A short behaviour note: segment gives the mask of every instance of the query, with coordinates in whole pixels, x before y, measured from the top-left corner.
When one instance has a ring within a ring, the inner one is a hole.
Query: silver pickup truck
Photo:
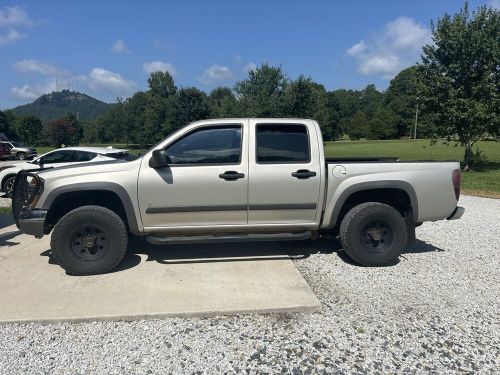
[[[325,158],[321,132],[317,121],[301,119],[244,119],[205,120],[193,123],[170,135],[136,160],[106,162],[44,170],[20,172],[16,180],[13,201],[13,214],[21,232],[41,237],[52,232],[51,243],[53,257],[70,275],[108,273],[122,261],[126,250],[129,234],[144,236],[148,242],[159,245],[217,241],[314,239],[323,234],[338,235],[345,251],[355,262],[367,266],[384,265],[394,261],[415,237],[415,227],[426,221],[460,218],[465,210],[458,206],[461,176],[459,162],[401,162],[394,158]]]

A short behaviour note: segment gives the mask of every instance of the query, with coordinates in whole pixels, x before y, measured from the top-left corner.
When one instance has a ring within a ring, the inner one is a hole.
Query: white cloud
[[[359,67],[360,72],[365,75],[370,75],[374,74],[381,75],[386,78],[390,78],[396,73],[400,71],[402,64],[398,56],[392,55],[373,55],[362,62]]]
[[[424,27],[411,18],[405,17],[400,17],[387,24],[381,33],[377,33],[370,37],[367,43],[364,39],[355,44],[346,51],[346,54],[356,60],[358,64],[358,71],[364,75],[376,75],[388,79],[392,78],[402,69],[413,64],[418,60],[420,51],[423,45],[431,43],[431,34],[430,30]]]
[[[142,67],[145,73],[150,74],[154,72],[160,71],[163,72],[169,72],[173,77],[176,73],[176,70],[174,66],[170,63],[156,60],[158,61],[154,61],[143,63]]]
[[[50,93],[56,90],[55,81],[48,81],[44,84],[39,84],[31,85],[27,84],[20,87],[16,86],[11,88],[11,93],[14,98],[23,100],[30,99],[35,99],[39,97],[44,94]]]
[[[101,68],[93,68],[90,73],[88,78],[88,82],[89,86],[92,90],[99,91],[105,91],[111,93],[115,95],[128,95],[132,93],[136,87],[136,83],[133,81],[127,80],[117,73]]]
[[[257,69],[257,65],[255,63],[251,62],[249,62],[242,68],[243,73],[248,73]]]
[[[366,49],[366,45],[363,39],[359,43],[355,44],[345,52],[352,57],[356,57],[361,55]]]
[[[0,27],[29,27],[34,24],[22,7],[14,6],[12,7],[6,7],[0,10]]]
[[[226,66],[216,65],[212,65],[204,71],[203,75],[198,79],[202,84],[207,85],[215,82],[229,79],[233,77],[232,71]]]
[[[0,46],[14,43],[26,37],[26,34],[19,31],[20,28],[24,28],[33,26],[34,22],[30,19],[26,12],[22,8],[17,6],[7,7],[0,9],[0,29],[6,29],[4,30],[0,30]]]
[[[12,29],[10,29],[4,34],[0,34],[0,45],[7,45],[23,39],[26,35],[16,30]]]
[[[15,62],[12,67],[19,72],[24,73],[36,73],[47,76],[60,77],[67,77],[71,74],[69,72],[58,67],[54,65],[48,64],[35,59],[26,59]]]
[[[113,44],[111,51],[114,53],[121,54],[119,53],[126,54],[131,52],[126,46],[124,42],[120,39]]]
[[[431,42],[431,35],[430,30],[415,22],[412,18],[404,17],[400,17],[386,25],[386,30],[385,37],[395,48],[419,50],[424,45]]]

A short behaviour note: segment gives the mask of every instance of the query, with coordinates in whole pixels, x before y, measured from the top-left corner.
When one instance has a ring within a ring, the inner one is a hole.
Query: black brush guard
[[[13,216],[18,227],[19,227],[19,219],[22,209],[29,206],[33,201],[37,195],[41,194],[43,187],[42,180],[34,173],[22,170],[17,174],[13,188],[12,207]],[[27,180],[31,177],[31,181]]]

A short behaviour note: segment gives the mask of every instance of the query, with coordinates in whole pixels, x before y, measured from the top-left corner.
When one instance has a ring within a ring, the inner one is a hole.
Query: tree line
[[[238,82],[232,87],[217,87],[208,94],[195,87],[178,87],[169,72],[153,72],[148,79],[148,90],[138,92],[126,99],[119,99],[107,112],[89,121],[81,122],[72,113],[44,124],[34,116],[22,116],[17,118],[7,111],[0,113],[0,131],[33,145],[44,144],[55,145],[84,143],[122,143],[146,146],[154,144],[172,132],[193,121],[210,118],[253,117],[310,118],[317,120],[326,141],[336,140],[345,135],[351,140],[368,139],[396,139],[413,136],[415,117],[418,109],[418,137],[457,142],[465,147],[464,163],[466,167],[471,166],[482,155],[473,149],[474,144],[486,134],[498,137],[500,130],[500,11],[483,5],[471,13],[467,3],[456,15],[446,14],[431,25],[433,43],[423,47],[421,62],[403,70],[391,81],[386,91],[380,91],[372,84],[360,90],[340,89],[329,91],[323,85],[304,75],[292,80],[286,75],[281,66],[272,66],[266,63],[249,72],[247,78]]]
[[[85,141],[90,142],[112,142],[150,144],[157,142],[173,131],[195,120],[211,118],[252,117],[295,118],[311,118],[318,121],[322,129],[324,139],[328,141],[335,140],[345,134],[351,139],[394,139],[410,136],[414,116],[417,104],[414,83],[416,72],[415,68],[406,69],[395,78],[385,92],[379,92],[373,84],[361,90],[339,90],[329,91],[322,85],[303,75],[294,80],[290,80],[280,67],[264,64],[250,72],[248,78],[236,83],[233,88],[219,87],[206,94],[195,87],[181,88],[177,87],[172,76],[167,72],[153,72],[148,80],[149,90],[137,93],[124,101],[119,100],[117,104],[106,113],[87,125],[85,129]],[[433,131],[432,122],[428,116],[424,115],[420,119],[419,137],[429,137]]]

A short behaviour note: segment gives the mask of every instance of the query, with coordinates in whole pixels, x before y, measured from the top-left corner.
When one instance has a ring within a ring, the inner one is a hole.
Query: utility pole
[[[417,138],[417,132],[418,114],[418,104],[419,97],[417,97],[416,100],[417,100],[416,107],[415,117],[414,132],[414,140],[418,139]]]

